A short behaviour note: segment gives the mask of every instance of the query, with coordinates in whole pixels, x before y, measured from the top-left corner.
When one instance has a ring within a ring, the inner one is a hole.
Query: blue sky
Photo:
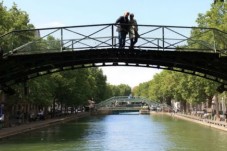
[[[199,13],[206,13],[210,8],[213,0],[4,0],[4,5],[9,9],[12,5],[14,1],[20,9],[27,12],[29,14],[30,22],[38,28],[62,26],[66,26],[83,25],[91,24],[114,23],[118,17],[126,11],[133,12],[138,23],[138,24],[157,25],[191,26],[197,26],[196,21]],[[132,88],[142,82],[145,82],[152,79],[153,75],[161,71],[157,69],[146,68],[120,67],[106,67],[102,69],[107,76],[107,81],[112,84],[117,84],[124,83],[130,85]]]

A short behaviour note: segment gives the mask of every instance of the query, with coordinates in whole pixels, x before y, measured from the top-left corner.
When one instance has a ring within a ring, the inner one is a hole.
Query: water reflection
[[[0,141],[0,150],[3,151],[74,151],[135,151],[180,151],[184,150],[189,151],[223,151],[227,149],[227,133],[204,126],[173,118],[168,116],[158,115],[145,115],[133,114],[135,115],[127,114],[118,115],[98,116],[58,125],[32,132],[23,134],[5,139]]]
[[[211,128],[207,126],[197,124],[182,120],[172,117],[161,115],[157,115],[159,116],[153,116],[153,120],[158,122],[164,125],[166,125],[165,134],[164,134],[169,141],[173,143],[173,144],[169,149],[169,150],[174,151],[178,150],[195,151],[222,151],[226,150],[227,146],[226,142],[227,138],[226,139],[227,134],[226,132]]]

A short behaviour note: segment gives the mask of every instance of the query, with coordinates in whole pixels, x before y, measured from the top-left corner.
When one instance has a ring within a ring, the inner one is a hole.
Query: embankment
[[[91,114],[88,112],[83,112],[69,116],[60,118],[49,119],[42,121],[38,121],[30,123],[17,126],[6,128],[4,128],[0,129],[0,139],[3,138],[15,135],[22,133],[28,132],[34,130],[47,127],[52,125],[66,122],[79,119],[85,117],[89,116]]]

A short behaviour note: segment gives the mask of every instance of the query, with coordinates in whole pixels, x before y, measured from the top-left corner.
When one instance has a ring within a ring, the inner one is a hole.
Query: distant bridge
[[[141,97],[137,97],[123,96],[115,96],[113,97],[112,97],[97,104],[96,107],[98,108],[107,107],[111,107],[115,106],[115,108],[117,104],[115,103],[124,103],[125,105],[129,103],[129,105],[133,105],[134,103],[135,107],[137,105],[141,106],[141,103],[149,105],[155,104],[155,102],[150,100],[146,98]]]
[[[118,114],[128,112],[138,112],[142,109],[147,109],[148,106],[151,110],[152,108],[157,110],[158,108],[162,110],[168,111],[172,109],[172,107],[166,104],[157,103],[156,101],[150,100],[146,98],[140,97],[121,96],[116,96],[108,99],[97,104],[96,105],[96,109],[99,114]],[[144,107],[146,108],[143,108]]]
[[[191,74],[215,81],[219,82],[223,87],[227,87],[227,34],[217,29],[211,28],[188,27],[174,26],[146,25],[139,25],[139,29],[140,37],[135,49],[132,50],[128,49],[129,43],[129,38],[126,42],[126,49],[118,49],[118,45],[116,29],[117,24],[101,24],[97,25],[92,25],[61,27],[13,31],[0,36],[0,42],[2,49],[2,55],[0,61],[0,84],[3,88],[19,82],[25,82],[30,79],[47,74],[67,70],[82,68],[108,66],[123,66],[146,67],[171,70]],[[194,34],[191,35],[192,30]]]
[[[104,101],[103,101],[96,105],[96,109],[97,109],[99,113],[108,114],[116,114],[126,112],[139,112],[143,105],[147,105],[149,106],[158,104],[155,102],[145,98],[139,97],[120,96],[114,96],[116,97],[112,97]]]

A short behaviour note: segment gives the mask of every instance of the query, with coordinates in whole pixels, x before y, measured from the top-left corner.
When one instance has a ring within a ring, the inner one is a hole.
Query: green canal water
[[[128,114],[122,115],[95,116],[86,118],[71,122],[57,125],[43,129],[23,134],[0,140],[0,151],[227,151],[227,132],[214,129],[201,125],[163,115],[150,115]]]

